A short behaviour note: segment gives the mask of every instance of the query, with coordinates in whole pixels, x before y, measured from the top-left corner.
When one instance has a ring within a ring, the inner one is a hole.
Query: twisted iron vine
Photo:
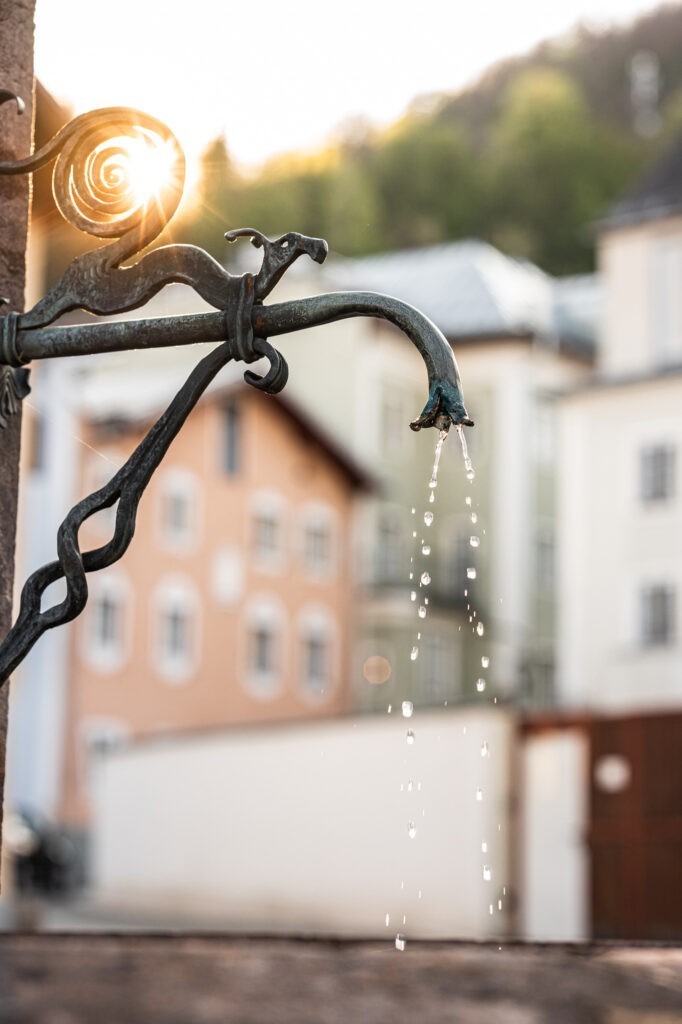
[[[84,608],[88,595],[87,574],[110,566],[125,553],[133,537],[138,506],[144,490],[184,422],[218,372],[233,358],[249,364],[265,356],[271,365],[263,376],[246,370],[245,382],[272,395],[285,386],[289,370],[281,354],[266,340],[268,336],[358,315],[384,317],[399,326],[415,344],[426,362],[430,395],[422,414],[410,425],[415,429],[433,425],[446,430],[451,422],[471,424],[463,404],[458,372],[451,349],[436,327],[422,314],[398,300],[369,293],[339,293],[265,307],[263,301],[294,261],[304,254],[321,264],[328,253],[326,241],[291,232],[273,241],[251,227],[226,232],[229,243],[246,236],[264,254],[258,274],[233,275],[201,248],[184,244],[164,245],[129,263],[158,236],[178,206],[184,184],[184,156],[176,139],[163,123],[141,111],[118,107],[96,110],[75,118],[41,149],[22,159],[0,162],[0,175],[26,174],[54,160],[53,193],[59,212],[79,230],[110,242],[75,258],[54,287],[27,313],[7,312],[0,320],[0,429],[28,391],[28,371],[22,368],[30,359],[138,347],[144,332],[146,344],[167,344],[169,326],[177,335],[173,343],[196,342],[197,325],[221,343],[199,362],[175,397],[119,471],[107,484],[72,507],[57,532],[57,559],[34,572],[23,586],[18,617],[0,648],[0,686],[46,630],[73,620]],[[50,328],[62,314],[79,309],[102,317],[139,308],[170,282],[189,285],[219,313],[126,323]],[[78,541],[79,529],[89,517],[118,502],[113,538],[102,547],[81,552]],[[134,184],[135,157],[154,157],[161,155],[168,175],[168,188],[142,196]],[[65,578],[67,591],[65,599],[41,611],[41,603],[48,586]],[[19,114],[24,106],[14,94],[0,88],[0,104],[15,100]]]

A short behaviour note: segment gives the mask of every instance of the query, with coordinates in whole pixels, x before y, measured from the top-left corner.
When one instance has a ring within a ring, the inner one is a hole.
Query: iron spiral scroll
[[[124,465],[107,484],[75,505],[64,519],[57,534],[57,559],[34,572],[23,586],[17,619],[0,648],[0,686],[46,630],[70,622],[84,609],[88,596],[87,574],[108,567],[122,557],[132,540],[140,498],[178,432],[216,374],[232,359],[249,364],[266,357],[271,366],[263,376],[247,370],[245,382],[273,395],[284,387],[288,374],[287,363],[266,338],[353,316],[383,317],[400,327],[420,351],[428,372],[429,398],[413,429],[429,426],[447,429],[452,422],[472,425],[463,403],[460,378],[451,348],[436,327],[422,313],[394,298],[362,292],[335,293],[268,306],[263,301],[294,261],[304,254],[321,264],[328,253],[326,241],[292,232],[272,241],[254,228],[226,232],[228,243],[246,236],[263,254],[258,274],[233,275],[201,248],[184,244],[163,245],[134,260],[160,233],[176,210],[183,190],[185,163],[181,147],[169,129],[154,117],[128,107],[99,109],[75,118],[41,149],[22,159],[0,162],[0,175],[26,174],[54,160],[53,185],[54,201],[64,218],[83,232],[110,242],[75,258],[54,287],[30,311],[0,316],[0,429],[28,390],[28,371],[22,367],[32,359],[207,341],[220,342],[199,364]],[[167,284],[176,282],[191,286],[217,312],[160,319],[50,327],[64,313],[80,309],[102,317],[139,308]],[[81,552],[78,536],[82,524],[95,513],[118,503],[111,541],[98,548]],[[162,159],[167,179],[163,190],[141,190],[136,179],[136,158]],[[64,578],[67,592],[63,601],[41,610],[46,589]],[[19,114],[23,105],[10,91],[0,89],[0,105],[14,99]]]

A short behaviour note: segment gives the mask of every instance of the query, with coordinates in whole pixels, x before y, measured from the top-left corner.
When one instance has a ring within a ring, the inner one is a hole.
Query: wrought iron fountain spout
[[[156,238],[178,206],[184,179],[184,155],[168,127],[141,112],[119,107],[94,111],[74,119],[40,150],[23,159],[0,163],[0,174],[28,173],[54,159],[53,192],[58,209],[68,221],[89,234],[114,241],[75,258],[54,287],[27,313],[6,312],[0,319],[0,429],[28,391],[27,363],[39,359],[204,342],[221,343],[199,362],[171,403],[124,465],[107,484],[81,501],[68,513],[57,534],[57,559],[33,573],[23,588],[18,618],[0,648],[0,686],[45,631],[74,619],[84,609],[88,595],[87,573],[105,568],[121,558],[133,538],[138,505],[145,488],[186,419],[216,374],[232,359],[251,364],[265,356],[271,366],[263,376],[246,370],[246,383],[272,394],[284,388],[288,375],[287,363],[267,338],[356,316],[382,317],[398,326],[418,348],[426,367],[430,394],[422,412],[410,425],[414,431],[430,426],[447,431],[451,424],[473,426],[464,406],[459,374],[452,349],[440,331],[424,314],[396,298],[368,292],[337,292],[266,306],[263,301],[294,261],[304,254],[321,264],[328,252],[326,241],[290,232],[273,241],[251,227],[226,233],[229,243],[246,236],[264,254],[258,274],[233,275],[202,249],[188,244],[158,247],[129,263]],[[216,310],[196,315],[60,326],[52,326],[61,315],[78,308],[101,317],[141,307],[164,286],[175,281],[189,285]],[[118,502],[112,540],[98,549],[81,552],[77,536],[85,519]],[[167,188],[144,196],[135,185],[134,163],[137,157],[152,158],[161,153],[167,173]],[[41,611],[41,599],[49,586],[64,577],[67,593],[63,601]],[[19,114],[23,104],[8,91],[0,89],[0,104],[16,99]]]

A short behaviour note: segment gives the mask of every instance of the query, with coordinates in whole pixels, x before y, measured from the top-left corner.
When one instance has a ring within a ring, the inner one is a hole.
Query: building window
[[[239,473],[241,468],[241,410],[239,404],[233,401],[224,406],[222,414],[222,468],[227,475],[235,475]]]
[[[330,610],[323,606],[314,605],[307,608],[301,615],[299,628],[300,644],[300,660],[299,669],[301,690],[305,697],[316,700],[326,697],[332,689],[334,677],[334,638],[336,634],[335,619]]]
[[[176,607],[168,610],[162,614],[162,620],[161,643],[164,657],[172,661],[186,660],[190,652],[190,641],[191,617],[186,608]]]
[[[104,576],[94,584],[89,606],[89,616],[87,622],[87,634],[86,651],[88,660],[98,671],[114,671],[121,667],[126,654],[126,627],[127,623],[126,604],[126,588],[122,580],[116,576]]]
[[[673,587],[665,585],[655,585],[643,588],[641,592],[641,634],[642,644],[647,647],[668,645],[673,642],[675,634],[675,592]]]
[[[281,552],[281,525],[278,517],[274,510],[263,510],[255,514],[253,523],[254,553],[259,561],[270,562],[277,559]]]
[[[166,471],[160,482],[160,528],[164,545],[169,549],[175,551],[188,549],[196,543],[198,531],[198,483],[191,472],[179,469],[171,469]]]
[[[270,624],[262,624],[253,629],[252,636],[251,669],[254,675],[261,677],[273,675],[276,667],[276,633]]]
[[[304,520],[302,552],[305,569],[314,576],[327,575],[331,573],[334,567],[335,554],[333,514],[330,509],[321,508],[307,513]]]
[[[642,501],[647,502],[666,500],[673,497],[675,485],[675,450],[673,446],[664,444],[645,447],[640,454],[640,491]]]
[[[264,491],[257,493],[254,497],[250,513],[250,547],[256,569],[269,574],[282,572],[285,564],[286,518],[286,502],[278,492]]]
[[[122,637],[122,609],[117,599],[110,593],[103,593],[94,599],[92,606],[93,640],[98,649],[105,653],[117,653]]]
[[[248,687],[254,696],[265,699],[275,697],[280,687],[283,670],[283,615],[281,607],[273,598],[263,598],[250,607],[247,616],[246,635],[246,680]]]
[[[328,679],[328,648],[326,638],[321,635],[312,635],[304,640],[304,683],[307,689],[313,692],[324,692]]]
[[[196,668],[198,647],[198,622],[199,602],[193,586],[187,581],[174,578],[163,583],[157,588],[155,600],[156,637],[155,644],[155,663],[160,675],[170,682],[182,682],[192,675]]]

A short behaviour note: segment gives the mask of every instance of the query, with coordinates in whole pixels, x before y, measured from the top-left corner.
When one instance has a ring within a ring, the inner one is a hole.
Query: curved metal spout
[[[423,357],[428,374],[429,394],[426,405],[419,417],[409,425],[415,430],[434,425],[437,429],[448,430],[451,424],[473,426],[464,405],[461,381],[456,361],[451,347],[439,329],[419,310],[405,302],[384,294],[369,292],[327,293],[294,301],[253,308],[253,326],[255,334],[277,335],[357,316],[381,318],[393,323],[407,335]]]
[[[430,426],[446,430],[453,424],[474,425],[464,406],[461,379],[452,349],[439,329],[421,312],[407,303],[384,294],[368,292],[337,292],[269,305],[254,304],[251,313],[251,326],[255,337],[275,336],[357,316],[381,318],[393,323],[407,335],[423,357],[427,371],[429,388],[428,400],[421,414],[409,425],[415,430]],[[180,316],[57,327],[24,328],[19,317],[16,340],[2,345],[3,361],[18,367],[34,359],[39,359],[226,340],[233,333],[224,311]]]

